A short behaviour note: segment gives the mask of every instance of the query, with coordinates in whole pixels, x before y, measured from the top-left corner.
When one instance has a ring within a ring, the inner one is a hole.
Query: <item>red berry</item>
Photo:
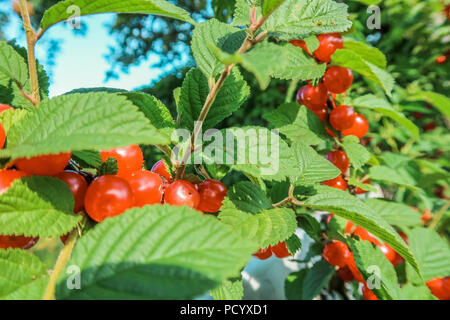
[[[352,127],[355,121],[355,118],[356,114],[353,108],[352,108],[348,106],[342,105],[338,107],[337,107],[331,111],[329,118],[330,123],[332,127],[336,130],[341,131],[348,129]]]
[[[76,213],[81,211],[84,207],[84,199],[88,188],[88,184],[86,180],[85,180],[83,176],[75,172],[69,171],[63,171],[55,176],[66,183],[69,187],[74,197],[75,202],[74,211]]]
[[[437,65],[438,64],[443,64],[447,61],[447,57],[444,55],[437,57],[435,61]]]
[[[345,282],[350,282],[354,280],[354,277],[351,271],[348,266],[345,266],[338,269],[337,272],[340,278]]]
[[[349,160],[345,152],[343,151],[338,150],[336,151],[328,152],[327,159],[334,164],[337,168],[341,170],[342,174],[346,173],[349,167]]]
[[[10,236],[0,236],[0,249],[16,248],[21,249],[28,249],[32,247],[36,244],[39,239],[39,237],[34,238],[32,237],[18,236],[12,235]]]
[[[432,215],[430,211],[428,210],[424,212],[421,217],[421,220],[425,223],[429,222],[432,218]]]
[[[217,180],[209,179],[202,183],[195,185],[200,195],[200,202],[197,209],[203,212],[207,212],[212,213],[217,212],[220,210],[223,201],[227,194],[227,189],[224,184]]]
[[[334,266],[343,267],[352,261],[351,260],[352,254],[348,248],[346,244],[340,241],[334,241],[336,242],[329,243],[324,246],[323,253],[324,258],[330,265]]]
[[[423,130],[426,131],[430,131],[434,130],[437,126],[436,123],[432,122],[429,123],[424,126],[423,125]]]
[[[322,123],[326,123],[328,115],[328,109],[326,108],[322,108],[317,110],[312,110],[313,113],[318,116]]]
[[[356,194],[364,194],[368,191],[366,191],[358,187],[356,189]],[[365,179],[367,180],[361,181],[365,184],[370,184],[370,179]]]
[[[274,255],[279,258],[285,258],[291,256],[291,254],[288,250],[285,242],[280,242],[274,246],[271,247],[271,250]]]
[[[447,278],[437,278],[427,281],[426,284],[429,288],[433,295],[437,297],[440,300],[450,300],[450,277],[445,277]]]
[[[341,175],[337,177],[337,178],[326,181],[323,182],[323,184],[333,188],[339,189],[344,191],[347,190],[348,185],[346,181],[343,179],[342,175]]]
[[[415,119],[419,120],[423,118],[425,115],[423,113],[417,112],[413,112],[412,115]]]
[[[339,94],[343,93],[348,90],[351,86],[353,82],[353,75],[350,69],[337,66],[332,66],[327,69],[323,78],[324,84],[329,92],[335,94]]]
[[[7,110],[11,109],[15,110],[10,106],[5,104],[0,104],[0,113],[1,113]]]
[[[86,211],[91,218],[97,222],[101,222],[107,218],[119,215],[134,205],[134,196],[131,188],[127,181],[119,177],[111,175],[106,175],[100,177],[90,184],[86,193],[84,204]]]
[[[185,205],[195,209],[197,208],[200,202],[200,194],[192,183],[188,181],[184,180],[177,180],[168,186],[165,191],[164,196],[164,202],[171,205],[177,206],[181,206]]]
[[[362,291],[364,301],[365,300],[379,300],[375,294],[370,290],[366,284],[364,284]]]
[[[291,40],[290,43],[295,46],[302,48],[307,54],[311,56],[311,53],[310,53],[304,40],[297,39],[295,40]]]
[[[16,170],[0,170],[0,194],[2,194],[7,191],[7,189],[11,186],[12,182],[28,175],[24,172],[23,172]]]
[[[164,178],[169,182],[172,182],[172,177],[169,172],[164,162],[164,160],[159,160],[159,161],[155,163],[151,170],[151,171],[156,173],[163,177]]]
[[[342,131],[342,134],[345,136],[353,135],[361,139],[362,138],[366,135],[369,130],[369,125],[365,117],[360,114],[356,114],[353,124],[350,128],[347,129]]]
[[[153,172],[145,170],[141,170],[135,172],[126,178],[130,186],[133,191],[135,198],[135,206],[142,207],[146,205],[161,204],[162,200],[163,192],[163,181],[161,177],[157,174]]]
[[[311,83],[303,87],[299,90],[298,95],[299,102],[305,105],[308,109],[313,110],[318,110],[322,109],[327,106],[328,95],[327,90],[323,83],[319,82],[315,88]]]
[[[315,57],[320,60],[328,63],[331,61],[331,57],[337,49],[343,49],[343,42],[342,38],[339,34],[335,33],[329,33],[327,34],[320,34],[318,37],[319,43],[319,47],[314,52]]]
[[[394,259],[392,262],[393,265],[396,266],[404,262],[404,260],[397,252]]]
[[[364,241],[368,241],[377,245],[377,246],[381,246],[381,242],[369,232],[365,229],[359,226],[354,230],[353,235],[358,235],[360,239]]]
[[[356,265],[353,254],[349,260],[349,262],[347,265],[353,275],[354,279],[359,282],[364,283],[364,280],[359,270]]]
[[[0,148],[1,150],[4,146],[6,141],[6,134],[4,128],[0,122]]]
[[[17,159],[15,162],[15,166],[20,170],[26,173],[31,175],[50,176],[54,176],[63,171],[68,164],[70,160],[71,156],[71,152],[66,153],[62,153],[54,155],[47,155],[34,157],[29,159],[25,158]]]
[[[143,165],[143,153],[138,145],[131,145],[131,146],[120,148],[116,148],[106,151],[101,151],[101,155],[102,161],[106,161],[108,157],[109,158],[116,158],[118,166],[118,171],[117,176],[124,178],[130,175],[134,172],[141,170]]]
[[[261,260],[265,260],[271,257],[272,255],[271,247],[269,246],[268,248],[257,250],[259,251],[252,255],[259,259]]]
[[[388,260],[392,263],[395,261],[397,254],[395,251],[395,250],[385,243],[378,245],[378,246]]]

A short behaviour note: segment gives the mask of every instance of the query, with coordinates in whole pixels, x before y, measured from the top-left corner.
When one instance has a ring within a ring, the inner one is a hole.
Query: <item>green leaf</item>
[[[250,93],[250,89],[244,80],[238,69],[234,68],[230,75],[226,79],[213,104],[203,124],[203,131],[211,128],[229,116],[241,106],[248,97]],[[199,69],[192,69],[187,74],[183,84],[179,103],[180,119],[180,126],[193,130],[195,122],[198,118],[209,92],[208,81]]]
[[[15,126],[9,132],[7,148],[0,151],[0,157],[10,157],[14,159],[19,158],[73,151],[108,149],[136,144],[165,144],[169,142],[167,137],[155,129],[144,116],[133,104],[124,97],[114,94],[100,92],[96,93],[66,95],[43,101],[40,106],[29,111],[25,117]]]
[[[266,17],[273,13],[285,0],[264,0],[264,2],[262,8],[262,12],[264,17]]]
[[[358,97],[351,102],[352,106],[359,108],[365,108],[372,109],[388,117],[389,117],[403,126],[417,139],[420,139],[419,132],[419,128],[410,120],[406,117],[401,112],[394,109],[392,107],[387,100],[369,94]]]
[[[28,70],[27,65],[25,61],[21,55],[14,50],[14,48],[3,41],[0,41],[0,83],[4,83],[6,79],[11,79],[22,87],[26,87],[25,86],[28,80]]]
[[[229,189],[228,193],[228,197],[230,201],[234,204],[234,207],[242,211],[255,214],[268,209],[272,208],[272,203],[267,197],[262,189],[256,185],[250,182],[246,181],[241,181],[234,185]]]
[[[348,49],[361,56],[368,62],[380,68],[384,69],[387,67],[387,63],[385,55],[378,49],[367,44],[362,42],[351,39],[345,38],[344,41],[344,49]]]
[[[433,296],[429,289],[426,285],[419,286],[415,286],[408,284],[404,284],[400,290],[400,295],[399,300],[436,300],[438,299],[434,296]]]
[[[207,78],[215,77],[217,75],[224,69],[224,65],[217,59],[213,49],[208,45],[214,45],[221,49],[228,35],[241,32],[241,30],[219,21],[215,19],[211,19],[196,26],[193,32],[191,47],[196,62],[199,68]],[[236,45],[239,47],[242,41]]]
[[[27,111],[22,109],[17,109],[11,110],[3,111],[0,115],[0,122],[2,125],[5,131],[7,136],[11,127],[15,126],[27,113]]]
[[[342,32],[348,30],[352,24],[348,18],[347,5],[330,0],[286,0],[267,20],[263,26],[264,30],[268,31],[270,35],[279,39],[284,40],[301,39],[312,34],[317,34],[335,32]]]
[[[151,14],[169,17],[191,23],[195,23],[186,11],[166,1],[160,0],[129,0],[125,3],[119,0],[99,0],[95,1],[89,0],[64,0],[66,1],[61,1],[46,10],[40,24],[42,29],[45,31],[53,25],[71,18],[74,13],[70,7],[75,5],[79,8],[78,12],[81,16],[104,13],[120,13],[143,14]]]
[[[280,106],[275,110],[263,116],[268,122],[286,136],[292,141],[300,141],[305,144],[312,145],[318,145],[326,139],[326,133],[323,125],[318,117],[308,109],[299,105],[298,103],[287,103]]]
[[[353,254],[357,266],[362,276],[367,283],[369,287],[379,299],[386,300],[391,300],[398,299],[399,293],[398,294],[399,288],[397,282],[397,275],[393,266],[386,258],[380,249],[367,241],[360,241],[350,238],[346,241]]]
[[[317,36],[313,35],[304,39],[305,43],[307,48],[310,53],[313,52],[319,48],[320,44],[319,40],[318,40]]]
[[[427,102],[432,105],[442,113],[448,117],[450,117],[450,99],[446,96],[435,92],[427,91],[420,91],[419,89],[419,93],[409,99],[416,100],[423,100]]]
[[[319,222],[313,217],[310,215],[306,214],[302,214],[297,217],[299,226],[301,228],[313,239],[317,241],[319,241],[321,236],[321,226]]]
[[[0,196],[0,234],[6,235],[10,235],[14,234],[18,235],[47,237],[60,236],[65,234],[73,229],[81,219],[81,217],[73,214],[74,204],[73,196],[68,186],[63,182],[57,178],[33,176],[34,177],[28,177],[15,181],[9,189]]]
[[[388,96],[390,96],[395,83],[394,78],[385,70],[365,60],[365,57],[360,55],[352,50],[346,49],[339,49],[332,55],[332,64],[344,67],[349,68],[359,73],[365,77],[373,81],[380,86],[381,86]]]
[[[291,178],[297,185],[306,185],[320,182],[333,179],[340,175],[340,170],[329,161],[317,153],[314,149],[307,145],[300,142],[295,142],[291,147],[293,151],[296,163],[299,167],[298,175]]]
[[[275,245],[282,241],[284,241],[291,237],[297,228],[297,224],[294,211],[284,208],[275,208],[273,209],[263,211],[257,214],[251,214],[240,211],[236,209],[234,210],[230,209],[222,211],[219,215],[219,219],[225,224],[229,225],[233,231],[237,233],[241,237],[249,239],[255,242],[259,245],[259,248],[266,248],[270,245]]]
[[[165,205],[156,205],[132,209],[119,216],[107,219],[79,240],[67,265],[78,265],[81,269],[81,290],[69,290],[66,286],[66,275],[64,271],[58,282],[56,296],[61,299],[191,299],[217,286],[227,278],[237,276],[241,269],[257,249],[255,244],[237,237],[231,230],[211,216],[204,216],[200,213],[187,207],[177,207]]]
[[[221,283],[221,285],[214,289],[210,291],[211,296],[216,300],[242,300],[244,294],[243,281],[241,280],[234,281],[226,280]]]
[[[415,184],[415,182],[408,178],[404,175],[399,174],[397,170],[390,168],[386,166],[372,166],[369,171],[369,176],[371,180],[380,181],[390,184],[395,184],[406,187],[414,191],[420,190]]]
[[[300,240],[298,236],[295,233],[285,241],[287,249],[288,249],[289,253],[293,256],[299,251],[301,250],[302,246],[301,240]]]
[[[305,201],[305,206],[315,209],[334,213],[336,215],[351,221],[367,230],[382,240],[394,249],[398,253],[419,272],[419,266],[415,258],[408,247],[403,240],[398,234],[382,217],[375,213],[372,209],[357,198],[346,192],[325,186],[317,186],[318,193]]]
[[[285,284],[286,296],[288,300],[312,300],[324,289],[334,273],[334,268],[325,261],[321,260],[313,265],[311,269],[303,269],[298,272],[291,273],[285,280]]]
[[[76,151],[72,153],[72,159],[78,163],[81,167],[86,168],[97,168],[101,166],[102,164],[102,160],[101,155],[99,151],[83,150],[85,151]]]
[[[105,162],[102,163],[99,167],[97,171],[97,176],[110,175],[116,175],[118,171],[118,166],[117,159],[115,158],[107,158]]]
[[[415,228],[407,233],[409,246],[414,255],[417,259],[425,282],[438,277],[446,277],[450,275],[450,248],[446,240],[440,237],[438,233],[432,229],[426,228]],[[414,271],[410,266],[407,266],[407,276],[410,281],[416,284],[423,284]]]
[[[35,256],[24,250],[14,249],[8,249],[6,250],[0,250],[0,274],[2,275],[0,278],[0,300],[41,300],[48,282],[48,275],[45,265]]]
[[[353,167],[358,170],[362,168],[371,158],[371,154],[367,151],[365,147],[360,144],[360,140],[354,136],[346,136],[343,140],[342,146],[344,149]]]
[[[420,225],[422,222],[421,218],[421,214],[417,211],[412,209],[412,207],[404,204],[386,200],[384,199],[379,199],[371,198],[373,199],[368,199],[365,203],[375,212],[379,214],[382,218],[390,224],[400,227],[408,227]]]

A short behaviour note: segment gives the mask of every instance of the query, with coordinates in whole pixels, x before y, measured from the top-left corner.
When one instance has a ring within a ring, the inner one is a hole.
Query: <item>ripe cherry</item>
[[[257,250],[259,251],[252,255],[259,259],[261,260],[265,260],[271,257],[272,255],[271,247],[269,246],[268,248]]]
[[[323,78],[324,84],[329,92],[335,94],[339,94],[343,93],[348,90],[351,86],[353,82],[353,75],[350,69],[337,66],[332,66],[327,69]]]
[[[318,116],[322,123],[326,123],[328,115],[328,109],[326,108],[322,108],[317,110],[312,110],[313,113]]]
[[[348,267],[349,266],[345,266],[338,269],[337,272],[340,278],[345,282],[350,282],[354,280],[354,277],[351,271]]]
[[[383,253],[387,259],[389,261],[392,263],[396,260],[397,252],[396,254],[395,250],[385,243],[378,245],[378,246]]]
[[[364,284],[362,291],[364,301],[365,300],[379,300],[375,294],[370,290],[366,284]]]
[[[346,173],[349,167],[349,160],[345,152],[340,150],[336,150],[336,151],[329,152],[327,156],[327,159],[334,164],[337,168],[341,170],[342,174]]]
[[[200,195],[200,202],[197,209],[203,212],[207,212],[212,213],[217,212],[220,210],[223,201],[227,194],[227,189],[224,184],[217,180],[209,179],[199,184],[195,185]]]
[[[304,40],[298,39],[294,40],[291,40],[290,43],[295,46],[302,48],[307,54],[311,56],[311,53],[310,53]]]
[[[355,194],[365,194],[367,191],[364,190],[358,187],[357,187],[355,192],[357,193]],[[370,179],[366,179],[361,182],[365,184],[370,184],[371,180],[370,182]]]
[[[443,64],[447,61],[447,57],[444,55],[437,57],[435,61],[437,65],[438,64]]]
[[[432,214],[430,210],[427,210],[422,214],[421,219],[423,222],[424,223],[425,223],[429,222],[432,218]]]
[[[285,242],[280,242],[274,246],[271,247],[271,250],[274,255],[279,258],[285,258],[291,256],[291,254],[288,250]]]
[[[334,33],[329,33],[327,34],[320,34],[318,37],[319,43],[319,47],[314,52],[315,57],[321,61],[328,63],[331,61],[331,57],[337,49],[343,49],[343,41],[341,35]]]
[[[0,122],[0,148],[1,150],[4,146],[6,141],[6,134],[4,128]]]
[[[381,244],[381,242],[368,231],[365,229],[359,226],[354,230],[353,235],[358,235],[360,239],[364,241],[368,241],[377,245],[378,246],[382,245]]]
[[[84,204],[86,211],[91,218],[97,222],[101,222],[107,218],[119,215],[134,205],[134,196],[131,188],[127,181],[119,177],[111,175],[104,175],[92,182],[86,193]]]
[[[141,170],[143,165],[143,153],[138,145],[131,145],[131,146],[120,148],[116,148],[106,151],[101,151],[101,155],[102,161],[106,161],[108,157],[109,158],[116,158],[118,166],[118,171],[117,176],[124,178],[130,175],[134,172]]]
[[[16,248],[23,249],[28,249],[32,247],[36,244],[39,239],[39,237],[32,238],[34,237],[17,236],[13,235],[9,236],[1,236],[0,234],[0,249]]]
[[[427,281],[426,284],[429,288],[432,294],[438,298],[440,300],[450,300],[450,277],[445,277],[447,278],[437,278]]]
[[[84,207],[84,199],[88,188],[88,184],[82,175],[72,171],[63,171],[55,176],[66,183],[69,187],[74,197],[75,202],[74,211],[76,213],[81,211]]]
[[[151,170],[151,171],[156,173],[163,177],[164,178],[169,182],[172,182],[172,177],[169,172],[164,162],[164,160],[159,160],[159,161],[155,163]]]
[[[329,117],[330,124],[334,129],[338,131],[342,131],[348,129],[352,127],[354,123],[356,114],[353,108],[349,107],[350,106],[341,105],[332,110]]]
[[[327,90],[325,86],[322,82],[319,82],[317,86],[314,86],[310,83],[299,90],[298,95],[299,103],[304,104],[308,109],[313,110],[318,110],[322,109],[327,106],[328,95]]]
[[[345,136],[353,135],[361,139],[362,138],[366,135],[369,130],[369,126],[368,122],[365,117],[360,114],[356,114],[353,124],[350,128],[347,129],[342,131],[342,134]]]
[[[4,104],[0,104],[0,113],[1,113],[8,110],[12,109],[14,110],[11,106]]]
[[[161,204],[163,195],[163,181],[161,177],[157,174],[153,172],[145,170],[141,170],[135,172],[126,178],[130,186],[133,191],[135,198],[135,206],[142,207],[146,205]]]
[[[54,155],[49,155],[39,156],[28,159],[24,158],[18,159],[15,162],[15,166],[20,170],[32,175],[49,176],[53,176],[63,171],[68,164],[70,160],[71,156],[71,152],[66,153],[62,153]]]
[[[337,177],[337,178],[326,181],[323,182],[323,184],[333,188],[339,189],[344,191],[347,190],[348,185],[346,181],[343,179],[342,175],[341,175]]]
[[[2,194],[7,191],[7,189],[11,186],[12,182],[23,177],[27,176],[28,175],[24,172],[16,170],[0,170],[0,194]]]
[[[349,260],[349,262],[347,265],[349,269],[353,275],[354,279],[359,282],[364,283],[364,280],[359,270],[356,265],[353,254]]]
[[[165,191],[164,196],[164,202],[171,205],[177,206],[181,206],[185,205],[195,209],[197,208],[200,202],[200,194],[192,183],[188,181],[184,180],[177,180],[168,186]]]
[[[424,126],[423,125],[423,129],[426,133],[426,131],[431,131],[435,129],[436,129],[437,126],[435,122],[431,122],[429,123]]]
[[[346,244],[340,241],[335,241],[325,245],[323,251],[323,257],[330,265],[334,266],[343,267],[347,265],[351,260],[352,254],[348,248]]]

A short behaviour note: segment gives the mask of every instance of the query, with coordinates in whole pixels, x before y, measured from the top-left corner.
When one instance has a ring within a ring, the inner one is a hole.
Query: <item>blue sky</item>
[[[129,90],[145,85],[150,84],[152,80],[158,79],[165,71],[150,67],[151,62],[157,61],[158,57],[154,55],[143,61],[137,66],[130,67],[128,74],[120,73],[119,79],[112,79],[105,83],[105,74],[110,68],[105,56],[108,52],[108,46],[114,45],[114,39],[109,35],[106,25],[114,20],[114,14],[102,14],[98,15],[82,17],[83,21],[89,27],[86,36],[76,36],[72,30],[60,24],[53,27],[47,31],[42,40],[51,39],[62,39],[61,48],[56,57],[55,64],[52,68],[52,74],[50,92],[51,97],[59,95],[77,88],[90,87],[111,87]],[[9,4],[5,5],[0,5],[9,10],[14,18],[7,31],[9,39],[18,39],[19,44],[25,46],[24,32],[20,20],[11,9]],[[39,60],[45,63],[47,53],[44,46],[38,44],[36,54]]]

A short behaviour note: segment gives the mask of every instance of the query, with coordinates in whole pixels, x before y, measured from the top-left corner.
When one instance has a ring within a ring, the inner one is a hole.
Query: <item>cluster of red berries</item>
[[[291,254],[287,248],[286,243],[284,242],[280,242],[274,246],[270,246],[264,249],[260,249],[257,253],[253,254],[253,256],[261,260],[265,260],[269,258],[273,255],[274,255],[278,258],[285,258],[291,256]]]
[[[8,169],[0,170],[0,195],[6,191],[14,180],[30,175],[51,176],[58,178],[68,185],[74,197],[75,203],[74,212],[77,213],[84,209],[91,219],[97,222],[101,222],[107,218],[119,215],[131,208],[164,203],[176,206],[187,206],[206,213],[213,213],[218,212],[227,193],[227,188],[218,180],[208,179],[200,183],[194,184],[186,180],[173,181],[163,160],[158,161],[153,167],[151,171],[143,170],[143,154],[138,144],[100,152],[103,162],[112,157],[117,160],[118,172],[114,175],[104,175],[97,178],[89,184],[82,172],[67,170],[72,154],[72,152],[18,159],[13,162],[14,169]],[[14,247],[19,248],[30,248],[38,239],[21,236],[0,236],[0,248]]]

